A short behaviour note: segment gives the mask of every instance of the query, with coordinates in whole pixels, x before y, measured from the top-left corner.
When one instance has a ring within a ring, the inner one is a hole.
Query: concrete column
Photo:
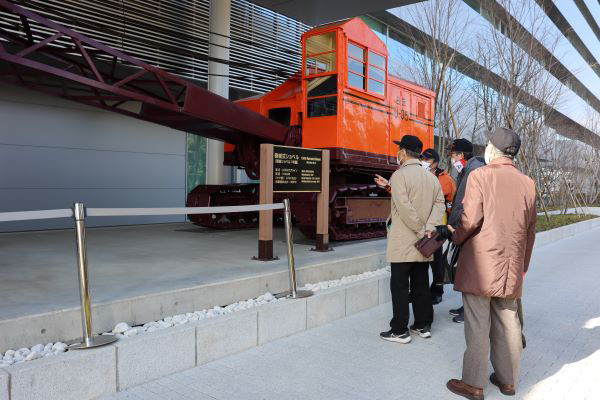
[[[209,56],[223,60],[229,61],[230,10],[231,8],[230,0],[211,0],[210,13]],[[224,143],[219,141],[209,139],[207,142],[206,153],[206,180],[207,184],[221,184],[225,183],[225,168],[223,165],[223,155]],[[228,99],[229,89],[229,66],[226,64],[209,61],[208,66],[209,75],[208,80],[208,89],[212,92]]]

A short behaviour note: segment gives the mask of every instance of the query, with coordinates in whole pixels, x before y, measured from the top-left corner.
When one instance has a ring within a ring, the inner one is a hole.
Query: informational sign
[[[322,155],[322,151],[318,150],[284,146],[273,146],[273,192],[321,192]]]

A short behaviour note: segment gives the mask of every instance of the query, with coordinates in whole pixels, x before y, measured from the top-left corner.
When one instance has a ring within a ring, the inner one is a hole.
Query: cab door
[[[433,120],[429,118],[431,115],[431,102],[429,98],[416,93],[411,93],[412,101],[412,108],[410,117],[413,127],[413,135],[417,136],[423,143],[423,149],[434,146],[431,140],[432,136],[430,132],[433,126]]]

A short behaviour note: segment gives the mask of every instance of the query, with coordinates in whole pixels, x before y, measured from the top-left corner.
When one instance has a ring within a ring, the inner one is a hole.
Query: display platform
[[[277,293],[290,288],[283,228],[274,229],[274,255],[280,258],[276,261],[266,262],[251,260],[257,253],[258,230],[221,231],[203,228],[187,223],[87,229],[90,289],[93,306],[94,332],[110,330],[116,322],[142,323],[172,315],[231,303],[258,296],[266,292]],[[81,321],[75,249],[75,235],[73,230],[0,234],[0,351],[54,341],[74,339],[81,336]],[[311,251],[315,244],[294,231],[298,286],[385,267],[385,240],[332,243],[334,251],[323,253]]]

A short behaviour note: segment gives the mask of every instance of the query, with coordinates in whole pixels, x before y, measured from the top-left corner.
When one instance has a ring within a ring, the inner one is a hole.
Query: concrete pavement
[[[446,293],[443,303],[436,305],[432,339],[425,340],[414,336],[412,344],[404,345],[385,342],[378,338],[379,331],[386,329],[391,313],[389,304],[286,338],[110,396],[103,400],[132,399],[361,399],[459,399],[446,390],[445,383],[449,378],[460,377],[464,339],[462,327],[451,322],[447,311],[460,303],[459,293]],[[516,399],[537,400],[595,400],[600,398],[600,298],[597,291],[600,278],[600,248],[597,243],[600,236],[600,227],[536,249],[526,281],[523,299],[525,314],[525,330],[528,346],[523,353],[521,373]],[[486,399],[505,399],[491,384],[486,390]]]

